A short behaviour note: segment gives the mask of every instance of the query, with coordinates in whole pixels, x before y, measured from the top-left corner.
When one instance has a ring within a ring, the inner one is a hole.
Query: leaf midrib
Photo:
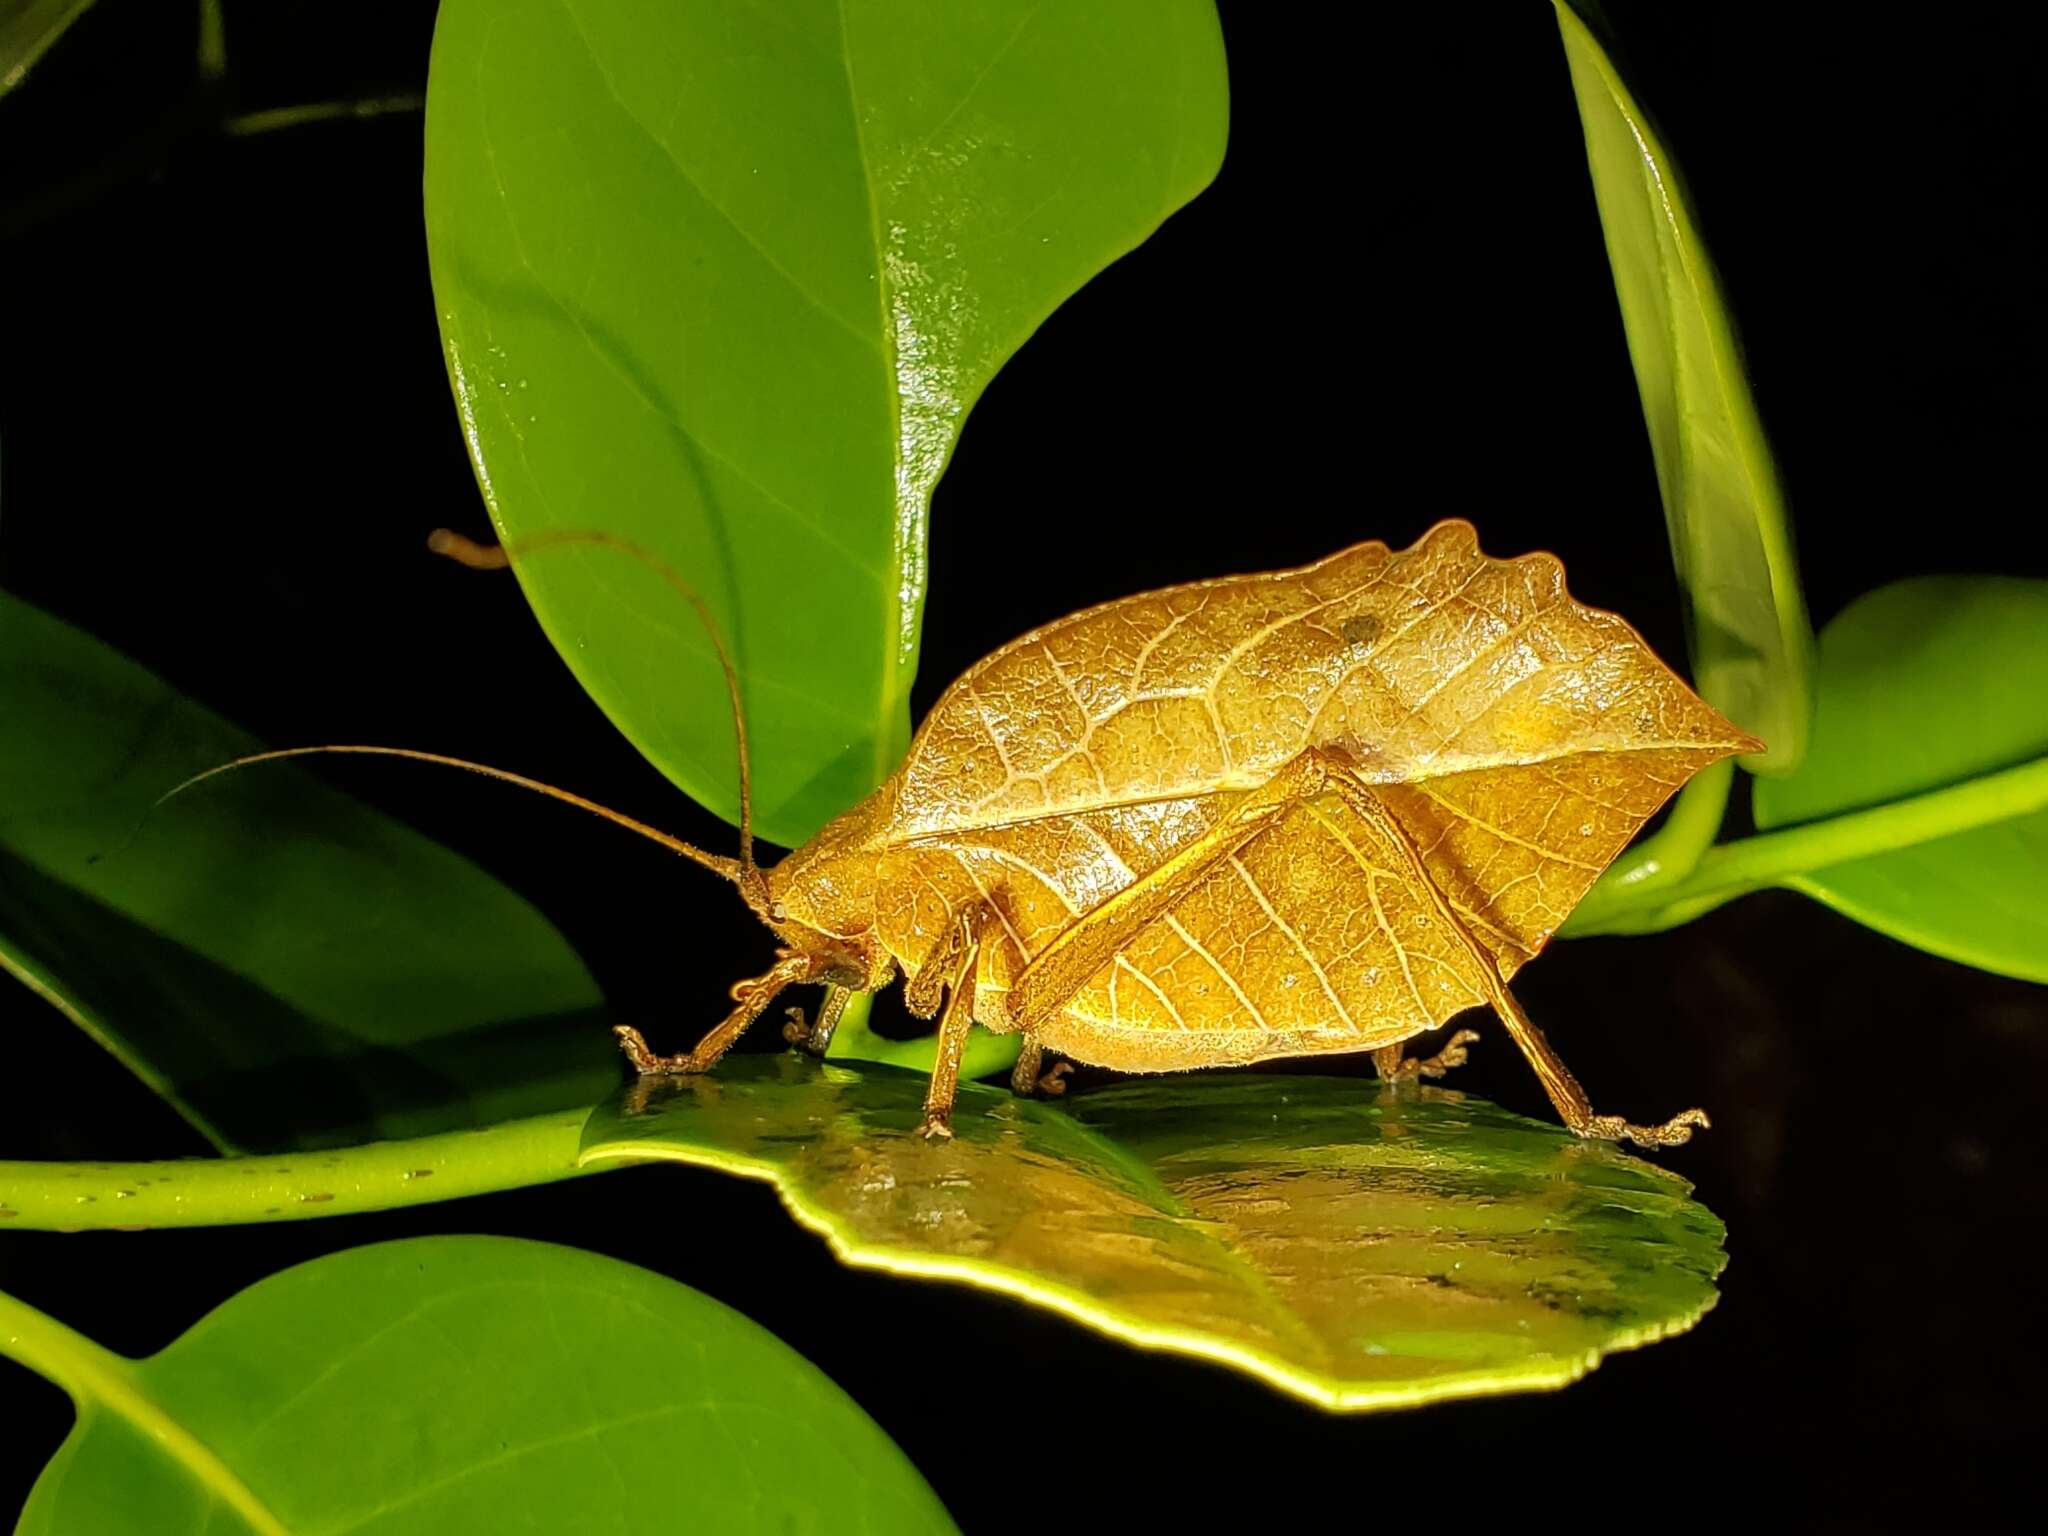
[[[293,1536],[289,1529],[209,1445],[166,1410],[147,1390],[137,1374],[137,1363],[116,1354],[10,1296],[0,1293],[0,1351],[63,1388],[72,1398],[80,1419],[72,1434],[82,1431],[92,1408],[104,1409],[129,1424],[262,1536]]]
[[[892,566],[898,580],[885,590],[883,602],[890,619],[874,719],[882,728],[873,733],[874,757],[870,781],[879,784],[895,768],[894,736],[887,726],[892,711],[904,692],[899,681],[904,659],[905,608],[918,600],[911,586],[920,585],[904,561],[905,518],[921,515],[916,508],[905,508],[901,501],[903,446],[901,374],[881,228],[879,200],[862,124],[847,19],[847,0],[835,0],[842,72],[846,87],[848,112],[868,215],[870,253],[877,304],[877,341],[887,377],[884,393],[888,415],[892,544]]]
[[[1033,811],[1029,814],[1005,814],[986,820],[958,820],[896,836],[883,835],[862,846],[895,848],[939,845],[963,836],[1011,830],[1041,822],[1066,820],[1078,816],[1135,809],[1256,790],[1271,779],[1274,768],[1241,769],[1233,776],[1220,776],[1213,782],[1133,796],[1093,798],[1085,804]],[[1380,787],[1425,790],[1430,785],[1475,774],[1538,768],[1582,757],[1623,756],[1658,751],[1734,752],[1737,743],[1690,740],[1652,740],[1611,747],[1578,747],[1534,756],[1493,761],[1384,781]]]

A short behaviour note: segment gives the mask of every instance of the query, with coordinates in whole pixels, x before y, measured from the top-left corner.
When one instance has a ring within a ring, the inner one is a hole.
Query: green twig
[[[1690,873],[1713,845],[1723,823],[1734,776],[1734,761],[1725,758],[1697,774],[1679,793],[1662,828],[1632,846],[1603,873],[1581,904],[1599,906],[1611,900],[1638,901],[1653,891],[1667,888]]]
[[[199,77],[206,81],[220,81],[227,72],[227,49],[224,18],[220,0],[200,0],[199,7],[196,67]]]
[[[334,1150],[225,1158],[118,1163],[0,1161],[0,1230],[88,1231],[207,1226],[305,1219],[396,1208],[551,1182],[591,1171],[576,1164],[586,1111],[577,1108],[476,1129]]]
[[[238,1224],[380,1210],[550,1182],[615,1164],[576,1165],[585,1113],[577,1109],[484,1128],[326,1152],[136,1163],[0,1162],[0,1228],[71,1231]],[[1911,846],[2048,808],[2048,757],[1941,790],[1708,849],[1684,877],[1596,889],[1566,926],[1571,934],[1646,932],[1675,925],[1736,896],[1810,871]],[[929,1071],[933,1040],[888,1041],[868,1028],[868,998],[856,997],[843,1015],[830,1055]],[[1015,1060],[1017,1039],[974,1032],[962,1075],[986,1077]],[[21,1345],[0,1332],[0,1347],[22,1359]]]
[[[1597,885],[1560,931],[1568,937],[1660,931],[1692,919],[1732,898],[1819,869],[1904,848],[2048,808],[2048,757],[2023,765],[1894,802],[1748,838],[1708,850],[1685,878],[1649,888],[1603,890]]]
[[[417,92],[381,97],[331,100],[249,112],[224,118],[220,129],[227,136],[246,137],[322,122],[341,120],[361,120],[387,115],[417,112],[424,109],[425,97]]]

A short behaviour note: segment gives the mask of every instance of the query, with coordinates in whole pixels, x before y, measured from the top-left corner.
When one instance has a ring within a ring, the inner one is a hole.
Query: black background
[[[1723,1302],[1690,1336],[1616,1359],[1567,1392],[1351,1420],[1327,1418],[1214,1368],[1130,1352],[1000,1299],[842,1271],[757,1187],[666,1168],[383,1216],[224,1231],[0,1238],[0,1284],[118,1349],[148,1352],[242,1286],[302,1258],[400,1234],[473,1230],[577,1243],[653,1267],[730,1302],[822,1366],[895,1436],[969,1530],[1224,1520],[1613,1517],[1686,1524],[1779,1514],[1896,1518],[1924,1499],[1960,1514],[2026,1487],[2041,1433],[2038,1264],[2048,992],[1920,955],[1788,895],[1756,895],[1665,937],[1561,944],[1517,986],[1603,1107],[1645,1117],[1704,1102],[1715,1130],[1664,1157],[1730,1225]],[[485,527],[447,393],[425,266],[417,114],[228,139],[209,127],[221,112],[421,88],[432,22],[428,5],[229,4],[229,77],[195,97],[185,7],[104,0],[0,111],[0,581],[100,635],[271,741],[382,740],[474,756],[565,784],[717,847],[731,835],[668,788],[582,696],[506,582],[467,578],[420,553],[429,526]],[[1668,657],[1684,653],[1653,475],[1596,220],[1569,83],[1548,7],[1306,7],[1226,0],[1233,142],[1217,185],[1059,312],[988,389],[936,498],[919,709],[970,660],[1037,621],[1154,584],[1300,562],[1366,536],[1403,544],[1445,514],[1472,517],[1492,554],[1555,549],[1581,599],[1625,612]],[[1816,623],[1874,585],[1928,570],[2048,574],[2033,458],[2042,336],[2032,130],[2042,81],[2013,7],[1890,22],[1861,7],[1613,6],[1621,59],[1685,167],[1736,313],[1788,488]],[[422,770],[343,764],[334,777],[479,860],[540,905],[584,951],[618,1013],[677,1043],[718,1012],[737,957],[768,952],[726,890],[570,812]],[[24,992],[0,991],[0,1157],[152,1156],[204,1150],[182,1123]],[[58,1392],[0,1362],[0,1509],[21,1497],[69,1419]],[[1537,1083],[1493,1028],[1459,1086],[1547,1117]]]

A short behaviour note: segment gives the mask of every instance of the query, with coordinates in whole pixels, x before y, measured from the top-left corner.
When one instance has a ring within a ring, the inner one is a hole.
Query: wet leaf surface
[[[1049,1105],[973,1084],[962,1089],[950,1142],[919,1137],[923,1084],[909,1073],[852,1070],[782,1057],[730,1059],[707,1077],[642,1083],[594,1114],[584,1132],[584,1159],[663,1158],[772,1181],[790,1210],[850,1264],[997,1290],[1132,1343],[1216,1360],[1329,1409],[1353,1411],[1569,1383],[1607,1354],[1684,1330],[1713,1304],[1724,1228],[1677,1175],[1454,1091],[1319,1077],[1224,1074],[1131,1081]]]

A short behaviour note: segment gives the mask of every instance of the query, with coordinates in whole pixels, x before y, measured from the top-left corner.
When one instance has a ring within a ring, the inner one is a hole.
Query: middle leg
[[[1018,1096],[1027,1097],[1037,1094],[1048,1096],[1063,1095],[1066,1090],[1065,1076],[1072,1070],[1071,1063],[1058,1061],[1049,1069],[1043,1069],[1043,1048],[1035,1031],[1026,1029],[1023,1033],[1023,1044],[1011,1078],[1012,1092]]]
[[[1452,1069],[1464,1065],[1468,1059],[1467,1047],[1479,1040],[1478,1031],[1461,1028],[1453,1034],[1440,1051],[1426,1058],[1406,1058],[1400,1044],[1379,1048],[1371,1054],[1380,1078],[1389,1082],[1411,1081],[1419,1077],[1434,1079],[1442,1078]]]
[[[804,1010],[799,1005],[787,1008],[783,1036],[791,1045],[819,1058],[826,1055],[839,1022],[853,994],[851,989],[832,983],[827,983],[815,1022],[807,1020]]]
[[[945,953],[953,958],[943,1011],[940,1016],[937,1053],[925,1103],[921,1133],[925,1138],[952,1137],[950,1120],[957,1093],[960,1067],[966,1039],[972,1024],[974,978],[983,932],[989,917],[989,908],[978,902],[961,914]],[[936,965],[928,964],[927,971],[936,971]]]

